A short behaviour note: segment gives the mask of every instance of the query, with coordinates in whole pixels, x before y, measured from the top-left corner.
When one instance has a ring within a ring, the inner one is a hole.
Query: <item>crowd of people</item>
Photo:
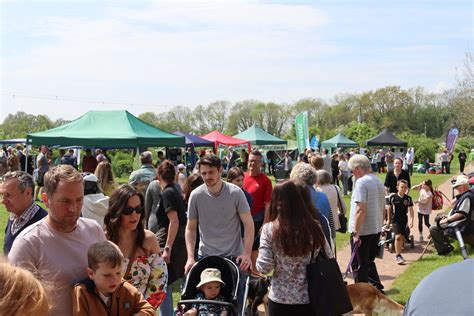
[[[352,250],[358,253],[352,263],[356,282],[367,282],[383,292],[375,261],[384,222],[391,226],[396,236],[395,247],[397,263],[404,264],[402,250],[405,231],[413,226],[414,213],[413,206],[417,205],[420,236],[423,236],[423,219],[428,229],[433,189],[430,179],[411,187],[409,168],[404,167],[407,157],[390,157],[390,151],[385,154],[387,171],[384,183],[374,174],[374,158],[370,154],[317,152],[309,150],[302,154],[294,166],[288,153],[284,153],[284,169],[289,178],[274,185],[264,171],[265,155],[255,149],[247,153],[245,170],[237,166],[233,150],[222,160],[211,153],[201,156],[192,172],[187,174],[186,166],[179,166],[161,156],[158,165],[154,168],[152,152],[145,151],[140,154],[141,167],[131,173],[127,184],[118,185],[114,179],[110,159],[99,148],[94,155],[86,149],[80,174],[73,153],[64,152],[57,166],[52,166],[48,148],[42,145],[37,160],[37,173],[34,177],[25,171],[11,170],[5,174],[1,187],[2,201],[11,215],[7,223],[4,248],[9,263],[1,262],[0,267],[12,265],[31,271],[38,279],[51,285],[45,295],[40,285],[35,285],[47,298],[38,302],[38,310],[49,310],[50,315],[97,315],[111,313],[152,315],[159,309],[161,315],[174,315],[172,287],[180,284],[187,273],[199,259],[211,256],[225,257],[238,265],[240,277],[237,305],[240,311],[244,305],[245,276],[249,274],[260,276],[273,271],[272,286],[269,293],[269,315],[305,314],[310,310],[305,267],[322,250],[328,258],[336,256],[336,232],[341,230],[342,220],[349,211],[348,228]],[[220,270],[211,269],[202,271],[198,299],[217,299],[223,283]],[[437,230],[430,228],[438,253],[445,254],[452,250]],[[199,315],[211,307],[206,304],[195,304],[185,315]],[[456,206],[462,213],[469,209],[472,197],[466,194]],[[420,197],[414,203],[409,195],[409,189],[420,190]],[[384,172],[385,165],[378,165],[380,152],[376,151],[375,171]],[[456,187],[462,195],[465,191],[466,180],[459,179]],[[350,206],[346,206],[342,197],[352,193]],[[36,202],[40,193],[48,212]],[[457,219],[458,215],[441,219],[442,223]],[[226,315],[226,308],[219,310],[220,315]],[[32,279],[25,271],[22,277]],[[337,185],[342,180],[342,191]]]

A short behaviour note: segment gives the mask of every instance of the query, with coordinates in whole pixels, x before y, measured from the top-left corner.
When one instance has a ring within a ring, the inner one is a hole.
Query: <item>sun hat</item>
[[[180,169],[184,169],[187,167],[183,164],[178,164],[177,168],[178,166],[178,169],[182,170]]]
[[[456,182],[452,184],[453,189],[454,188],[461,185],[465,185],[469,183],[469,180],[467,176],[465,175],[460,175],[456,178]]]
[[[200,277],[200,281],[196,288],[200,288],[203,285],[210,282],[219,282],[224,285],[225,285],[221,278],[221,272],[217,269],[212,268],[208,268],[204,270],[203,270]]]

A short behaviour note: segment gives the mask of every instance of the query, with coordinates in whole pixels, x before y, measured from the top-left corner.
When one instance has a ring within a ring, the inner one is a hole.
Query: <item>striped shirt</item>
[[[349,232],[355,232],[355,214],[357,203],[362,203],[366,204],[366,211],[365,220],[362,224],[358,233],[362,236],[367,235],[375,234],[380,232],[383,222],[383,213],[385,205],[385,188],[381,181],[374,174],[367,174],[356,181],[351,200],[351,208],[349,222]]]

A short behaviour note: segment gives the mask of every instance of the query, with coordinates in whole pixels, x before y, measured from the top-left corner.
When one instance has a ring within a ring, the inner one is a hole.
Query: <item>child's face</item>
[[[403,183],[399,183],[397,189],[398,187],[398,193],[401,195],[405,195],[407,193],[408,189],[407,185]]]
[[[422,183],[422,187],[424,190],[428,190],[429,189],[428,185],[424,182]]]
[[[236,185],[241,188],[242,188],[243,184],[244,178],[243,176],[240,176],[236,178],[231,181],[231,183]]]
[[[93,280],[97,288],[102,294],[107,295],[111,294],[117,289],[121,282],[122,278],[122,268],[120,264],[115,267],[111,267],[105,263],[99,263],[99,267],[95,271],[89,268],[87,268],[88,277]]]
[[[216,281],[212,281],[202,285],[200,288],[201,290],[204,294],[207,300],[208,299],[213,299],[217,297],[220,293],[221,285],[221,283]]]

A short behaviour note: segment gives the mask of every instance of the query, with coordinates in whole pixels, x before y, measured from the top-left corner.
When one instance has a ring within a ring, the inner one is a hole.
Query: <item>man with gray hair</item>
[[[383,215],[385,204],[385,189],[383,184],[376,176],[371,173],[371,164],[369,160],[365,155],[356,154],[348,161],[348,166],[356,179],[355,186],[352,193],[349,223],[349,231],[351,234],[351,241],[352,249],[358,246],[359,257],[355,256],[352,264],[353,270],[359,269],[355,274],[354,278],[356,283],[361,282],[370,283],[383,293],[383,285],[381,284],[375,263],[375,258],[378,252],[378,244],[380,237],[381,228],[383,223]]]
[[[3,183],[0,187],[0,193],[2,197],[2,202],[10,214],[5,231],[5,237],[3,249],[5,255],[8,255],[15,239],[25,228],[29,226],[45,217],[47,213],[45,210],[35,203],[33,198],[35,185],[34,182],[33,177],[27,173],[22,171],[13,171],[5,174],[3,178]]]
[[[140,154],[140,159],[141,165],[140,169],[133,171],[130,176],[128,183],[131,185],[144,196],[146,195],[146,191],[148,187],[149,183],[150,183],[157,178],[157,174],[155,169],[152,164],[152,153],[149,151],[145,151]]]
[[[44,190],[42,197],[45,204],[49,209],[48,215],[42,220],[26,228],[16,239],[8,256],[9,262],[33,272],[39,280],[54,284],[54,289],[50,292],[51,300],[54,304],[53,308],[49,311],[49,315],[72,315],[72,294],[73,286],[81,280],[87,277],[86,269],[88,265],[86,253],[90,245],[97,242],[105,240],[104,232],[96,221],[80,217],[84,194],[83,178],[79,172],[70,165],[60,165],[53,168],[46,173],[44,179]]]

